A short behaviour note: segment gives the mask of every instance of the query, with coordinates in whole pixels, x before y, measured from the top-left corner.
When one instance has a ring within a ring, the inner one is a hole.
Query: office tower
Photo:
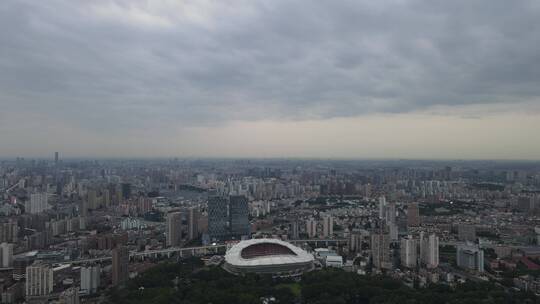
[[[13,265],[13,252],[14,244],[4,242],[0,244],[0,255],[1,267],[4,268],[12,267]]]
[[[411,203],[408,205],[407,212],[407,225],[410,227],[416,227],[420,225],[420,221],[419,208],[418,203]]]
[[[386,215],[386,200],[384,196],[380,196],[382,197],[379,197],[379,219],[384,220]]]
[[[129,252],[126,246],[117,246],[112,252],[112,282],[113,286],[117,286],[123,284],[128,280],[129,276],[129,268],[128,270],[129,262]]]
[[[37,214],[49,209],[48,200],[48,195],[45,191],[41,193],[32,193],[30,196],[30,200],[25,202],[25,212],[31,214]]]
[[[151,198],[141,196],[138,200],[138,204],[137,208],[139,215],[142,215],[147,213],[151,211],[153,206],[152,203],[152,199],[149,199]]]
[[[415,268],[417,265],[417,252],[418,248],[417,241],[410,236],[406,238],[401,238],[400,249],[401,262],[402,266],[409,268]]]
[[[392,269],[392,263],[390,251],[390,238],[388,234],[382,233],[373,233],[371,239],[371,248],[373,267],[380,269]]]
[[[121,186],[122,191],[123,199],[127,199],[131,197],[131,184],[129,183],[122,183]]]
[[[53,290],[53,269],[47,264],[39,262],[35,262],[35,263],[27,267],[26,268],[26,280],[25,293],[27,300],[36,297],[43,297],[49,295]]]
[[[331,216],[326,215],[325,217],[324,215],[322,219],[323,235],[321,236],[326,237],[331,237],[333,234],[333,217]]]
[[[198,239],[197,238],[199,237],[198,230],[199,232],[198,225],[200,215],[199,211],[196,207],[192,207],[187,210],[187,223],[188,227],[187,232],[187,236],[188,240]]]
[[[364,236],[361,232],[355,231],[354,231],[350,233],[349,240],[349,248],[348,246],[349,252],[360,252],[362,249],[362,242],[364,238]]]
[[[387,226],[391,242],[397,242],[398,240],[399,232],[399,228],[397,224],[393,222],[388,222]]]
[[[435,234],[431,234],[427,239],[427,253],[424,261],[423,261],[427,268],[434,268],[438,267],[439,263],[439,239]]]
[[[199,235],[208,234],[208,217],[207,215],[203,215],[201,214],[198,220],[197,226]]]
[[[244,236],[249,236],[250,232],[248,200],[246,196],[235,195],[227,197],[219,196],[211,196],[208,200],[208,205],[209,235],[212,240],[239,239]]]
[[[291,222],[289,226],[289,238],[294,239],[299,239],[299,224],[297,220],[295,220]]]
[[[102,204],[107,208],[111,206],[111,200],[110,193],[109,189],[104,189],[102,193]]]
[[[59,152],[55,152],[55,159],[54,157],[55,164],[58,164],[59,160]]]
[[[0,242],[16,243],[18,240],[18,230],[19,232],[17,221],[16,219],[8,219],[7,222],[0,223]]]
[[[59,303],[62,304],[80,304],[79,292],[77,288],[73,287],[70,287],[61,293],[59,297]]]
[[[461,241],[466,241],[475,242],[476,240],[476,228],[474,225],[468,224],[459,224],[458,227],[458,239]]]
[[[209,235],[212,240],[221,240],[229,238],[228,208],[228,198],[221,196],[210,196],[208,199],[208,231]]]
[[[387,204],[386,211],[386,222],[389,223],[396,223],[396,204],[392,202],[392,203]]]
[[[100,265],[90,265],[81,267],[80,276],[80,289],[82,294],[90,295],[96,293],[99,288],[100,282]]]
[[[429,268],[434,268],[438,267],[439,263],[439,239],[434,233],[426,237],[424,232],[420,232],[420,254],[421,264]]]
[[[167,246],[182,246],[182,213],[178,212],[167,213],[166,225],[167,224],[166,242]]]
[[[79,226],[79,230],[86,230],[86,217],[78,217]]]
[[[244,196],[230,196],[229,202],[230,222],[230,232],[232,237],[239,239],[244,236],[248,236],[250,234],[249,213],[248,199]]]
[[[457,266],[461,268],[470,270],[474,271],[483,272],[484,270],[484,253],[478,246],[473,244],[468,243],[466,244],[461,244],[457,246],[456,254]]]
[[[306,222],[306,232],[308,236],[310,239],[315,237],[317,234],[317,223],[315,219],[308,219]]]
[[[98,208],[97,190],[88,190],[87,195],[87,205],[88,209],[93,210],[99,209]]]
[[[83,198],[80,203],[79,210],[79,216],[83,217],[87,217],[88,216],[88,212],[89,208],[88,200],[87,198]]]

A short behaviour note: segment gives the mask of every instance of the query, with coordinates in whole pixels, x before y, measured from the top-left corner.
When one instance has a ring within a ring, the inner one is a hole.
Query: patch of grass
[[[275,287],[278,289],[284,288],[288,288],[293,294],[295,297],[299,297],[301,293],[301,287],[299,283],[290,283],[286,284],[279,284]]]

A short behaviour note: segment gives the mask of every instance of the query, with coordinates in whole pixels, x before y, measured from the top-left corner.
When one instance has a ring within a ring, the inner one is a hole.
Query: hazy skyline
[[[300,1],[79,1],[57,0],[42,1],[6,0],[0,3],[0,156],[46,157],[59,150],[64,157],[266,157],[488,159],[540,159],[540,3],[536,1],[342,1],[322,2]]]

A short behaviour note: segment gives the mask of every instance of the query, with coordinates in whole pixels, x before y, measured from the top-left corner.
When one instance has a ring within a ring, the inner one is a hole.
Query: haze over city
[[[538,1],[280,1],[24,1],[0,1],[0,157],[49,157],[54,150],[66,157],[244,157],[387,158],[442,159],[540,159],[540,40],[539,29],[540,5]]]

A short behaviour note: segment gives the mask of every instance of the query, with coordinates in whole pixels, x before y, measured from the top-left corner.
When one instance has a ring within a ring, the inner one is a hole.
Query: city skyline
[[[263,303],[261,297],[274,298],[280,303],[351,303],[347,299],[367,299],[390,303],[396,296],[428,303],[442,302],[436,299],[449,298],[448,303],[473,303],[479,298],[492,298],[501,303],[533,303],[540,294],[540,162],[524,161],[333,160],[325,159],[118,159],[94,160],[65,158],[61,150],[44,159],[13,158],[0,161],[0,258],[4,283],[2,294],[4,301],[38,303],[54,301],[69,303],[171,303],[171,298],[196,303]],[[329,301],[320,302],[308,285],[312,281],[321,295],[335,293]],[[282,288],[291,283],[299,288],[297,294]],[[262,275],[272,280],[255,279]]]
[[[242,1],[231,3],[204,1],[109,1],[94,2],[54,0],[45,3],[7,0],[0,3],[0,122],[0,157],[45,157],[58,150],[66,157],[251,157],[435,159],[503,159],[540,160],[540,86],[540,42],[538,38],[540,10],[539,2],[471,1],[342,1],[330,4],[301,1]]]

